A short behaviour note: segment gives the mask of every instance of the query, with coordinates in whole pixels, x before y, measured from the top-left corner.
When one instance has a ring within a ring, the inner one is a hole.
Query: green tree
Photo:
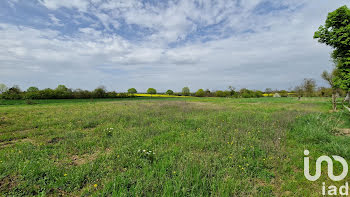
[[[318,42],[331,46],[334,50],[331,57],[338,61],[337,65],[338,73],[334,79],[334,82],[341,88],[348,92],[349,96],[350,86],[350,9],[346,6],[342,6],[336,10],[329,13],[324,26],[320,26],[318,30],[314,33],[314,38],[318,40]]]
[[[100,86],[96,88],[93,92],[93,97],[96,98],[103,98],[107,96],[106,94],[106,90],[105,86]]]
[[[2,93],[2,98],[7,99],[14,100],[18,99],[22,99],[22,92],[19,87],[19,86],[16,85],[12,87],[7,90],[6,92]]]
[[[64,92],[68,91],[68,88],[64,85],[58,85],[56,89],[54,90]]]
[[[195,96],[200,97],[204,97],[205,95],[205,91],[203,89],[199,89],[195,94]]]
[[[157,93],[156,89],[152,88],[148,88],[147,93],[153,95],[151,94],[156,94]]]
[[[166,94],[171,95],[175,94],[174,93],[173,91],[169,89],[169,90],[166,91]]]
[[[279,93],[281,97],[288,97],[288,91],[284,90],[280,90]]]
[[[189,96],[190,94],[190,89],[188,87],[184,87],[182,90],[182,94],[185,96]]]
[[[29,87],[27,90],[27,92],[36,92],[40,90],[36,87]]]
[[[129,90],[128,88],[128,93],[132,94],[136,94],[137,92],[138,91],[134,88],[130,88]]]
[[[8,89],[6,85],[4,84],[0,84],[0,94],[1,94],[7,91]]]
[[[229,89],[228,87],[230,94],[231,98],[232,97],[236,94],[235,89],[233,86],[229,86]]]
[[[220,91],[216,91],[215,94],[216,97],[225,97],[226,95],[223,91],[219,90]]]
[[[210,90],[208,89],[205,90],[205,95],[208,97],[213,96]]]

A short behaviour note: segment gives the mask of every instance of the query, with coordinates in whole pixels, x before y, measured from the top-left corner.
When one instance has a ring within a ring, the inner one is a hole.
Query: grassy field
[[[320,155],[340,155],[350,162],[350,140],[343,128],[350,128],[349,113],[343,110],[332,113],[328,110],[332,107],[329,98],[304,98],[300,101],[295,98],[269,98],[247,99],[205,98],[136,98],[132,99],[85,100],[57,100],[35,101],[34,105],[28,105],[21,101],[2,101],[0,108],[0,195],[22,195],[55,196],[59,195],[76,196],[218,196],[320,196],[322,181],[329,182],[325,172],[320,180],[313,182],[307,181],[303,174],[303,149],[310,150],[311,160]],[[336,170],[342,170],[336,165]]]

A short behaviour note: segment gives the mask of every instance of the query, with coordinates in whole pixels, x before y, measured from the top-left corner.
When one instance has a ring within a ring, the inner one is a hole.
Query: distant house
[[[276,93],[272,96],[275,98],[280,98],[281,97],[279,93]]]

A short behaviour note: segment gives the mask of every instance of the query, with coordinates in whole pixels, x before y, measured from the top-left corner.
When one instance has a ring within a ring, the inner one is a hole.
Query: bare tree
[[[303,83],[302,86],[304,90],[305,94],[308,97],[310,97],[314,96],[315,91],[316,87],[316,83],[314,79],[309,78],[305,78]]]
[[[301,86],[296,86],[294,90],[297,96],[298,96],[298,100],[302,99],[301,98],[304,94],[304,90],[302,86],[300,85]]]
[[[332,105],[333,111],[336,111],[337,107],[336,101],[338,88],[335,84],[334,81],[335,76],[336,72],[335,68],[331,73],[330,73],[326,71],[324,71],[321,75],[322,78],[326,81],[327,81],[330,86],[331,86],[332,90]]]

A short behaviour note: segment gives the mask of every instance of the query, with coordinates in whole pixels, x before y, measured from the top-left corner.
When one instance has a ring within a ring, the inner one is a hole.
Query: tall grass
[[[0,111],[0,194],[5,195],[43,195],[148,196],[276,196],[288,194],[312,194],[314,186],[302,180],[302,154],[304,148],[322,153],[338,154],[348,159],[350,155],[346,136],[336,136],[333,131],[340,125],[346,126],[344,113],[328,113],[328,103],[321,99],[317,102],[301,101],[289,98],[237,99],[215,98],[179,98],[169,99],[122,100],[105,102],[75,102],[27,105],[1,106]]]

